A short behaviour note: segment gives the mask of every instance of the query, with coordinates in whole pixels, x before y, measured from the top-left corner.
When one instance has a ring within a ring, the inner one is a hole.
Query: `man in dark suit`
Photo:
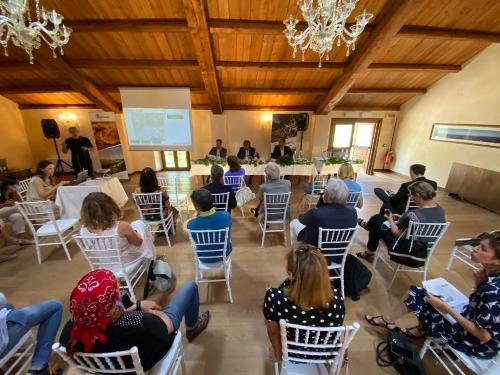
[[[244,140],[243,145],[239,150],[237,154],[238,159],[243,160],[248,160],[256,158],[258,158],[258,153],[257,153],[255,148],[251,146],[251,144],[249,140]]]
[[[272,159],[278,159],[284,157],[293,158],[293,152],[289,146],[286,146],[286,139],[284,138],[280,138],[278,142],[278,145],[275,146],[271,156]]]
[[[237,206],[237,202],[235,197],[235,193],[233,191],[231,187],[223,184],[223,177],[224,173],[223,168],[219,165],[213,165],[211,168],[211,175],[210,177],[211,183],[202,188],[208,190],[211,194],[225,193],[229,192],[229,196],[228,207],[227,211],[231,214],[231,210]]]
[[[405,210],[409,195],[408,187],[412,184],[419,181],[424,181],[428,183],[437,191],[437,183],[434,181],[426,179],[424,176],[426,169],[425,165],[415,164],[410,166],[409,174],[410,174],[411,181],[403,183],[396,194],[388,195],[386,191],[380,188],[375,188],[374,191],[375,194],[383,203],[379,214],[384,214],[385,209],[389,209],[393,213],[402,214]]]
[[[211,155],[219,159],[225,159],[227,156],[227,149],[223,147],[222,146],[222,141],[221,139],[217,139],[216,142],[216,146],[211,148],[211,149],[208,154],[209,155]]]

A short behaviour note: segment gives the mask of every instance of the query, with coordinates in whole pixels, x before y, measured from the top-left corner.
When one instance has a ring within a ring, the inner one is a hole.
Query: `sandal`
[[[186,337],[188,341],[188,342],[192,342],[203,330],[205,330],[209,322],[210,318],[210,312],[208,311],[204,311],[200,316],[197,323],[196,323],[195,327],[186,330]]]
[[[367,222],[362,219],[363,218],[358,218],[357,221],[358,225],[364,229],[368,231],[369,230]]]
[[[396,328],[396,324],[393,322],[388,322],[384,319],[383,315],[369,317],[369,315],[365,315],[364,317],[367,322],[371,325],[377,327],[381,327],[386,329],[390,331],[394,330]],[[374,320],[379,319],[380,319],[384,322],[382,323],[378,323]],[[392,325],[393,327],[391,328],[388,326]]]
[[[426,336],[421,330],[419,325],[412,327],[404,329],[403,332],[409,339],[417,340],[426,338]]]
[[[356,256],[360,258],[370,262],[375,255],[376,254],[371,252],[365,251],[364,252],[360,252],[356,253]]]

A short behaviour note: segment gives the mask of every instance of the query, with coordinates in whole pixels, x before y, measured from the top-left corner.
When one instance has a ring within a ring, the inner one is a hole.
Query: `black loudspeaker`
[[[307,113],[302,113],[297,116],[297,130],[300,131],[304,132],[305,131],[308,129],[309,121],[309,117]]]
[[[60,138],[60,131],[57,122],[53,119],[42,119],[41,122],[42,127],[44,135],[46,138],[51,139]]]

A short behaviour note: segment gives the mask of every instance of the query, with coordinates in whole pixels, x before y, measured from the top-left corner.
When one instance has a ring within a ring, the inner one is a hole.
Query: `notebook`
[[[435,296],[440,298],[451,306],[456,312],[460,314],[463,310],[465,306],[469,303],[469,298],[462,293],[444,278],[435,278],[437,279],[427,280],[422,282],[423,287],[430,293]],[[447,319],[454,321],[454,319],[450,315],[446,315]]]

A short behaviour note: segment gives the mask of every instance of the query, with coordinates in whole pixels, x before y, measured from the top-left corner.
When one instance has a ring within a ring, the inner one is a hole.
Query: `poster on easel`
[[[286,138],[286,146],[289,146],[293,152],[300,149],[300,133],[307,129],[309,117],[307,113],[296,113],[292,114],[272,114],[271,152],[277,144],[280,138]]]
[[[111,176],[116,177],[122,180],[128,180],[128,174],[123,153],[123,149],[120,140],[116,122],[116,115],[111,112],[90,112],[90,118],[91,126],[93,130],[96,146],[98,151],[101,168],[111,170],[107,173]]]

